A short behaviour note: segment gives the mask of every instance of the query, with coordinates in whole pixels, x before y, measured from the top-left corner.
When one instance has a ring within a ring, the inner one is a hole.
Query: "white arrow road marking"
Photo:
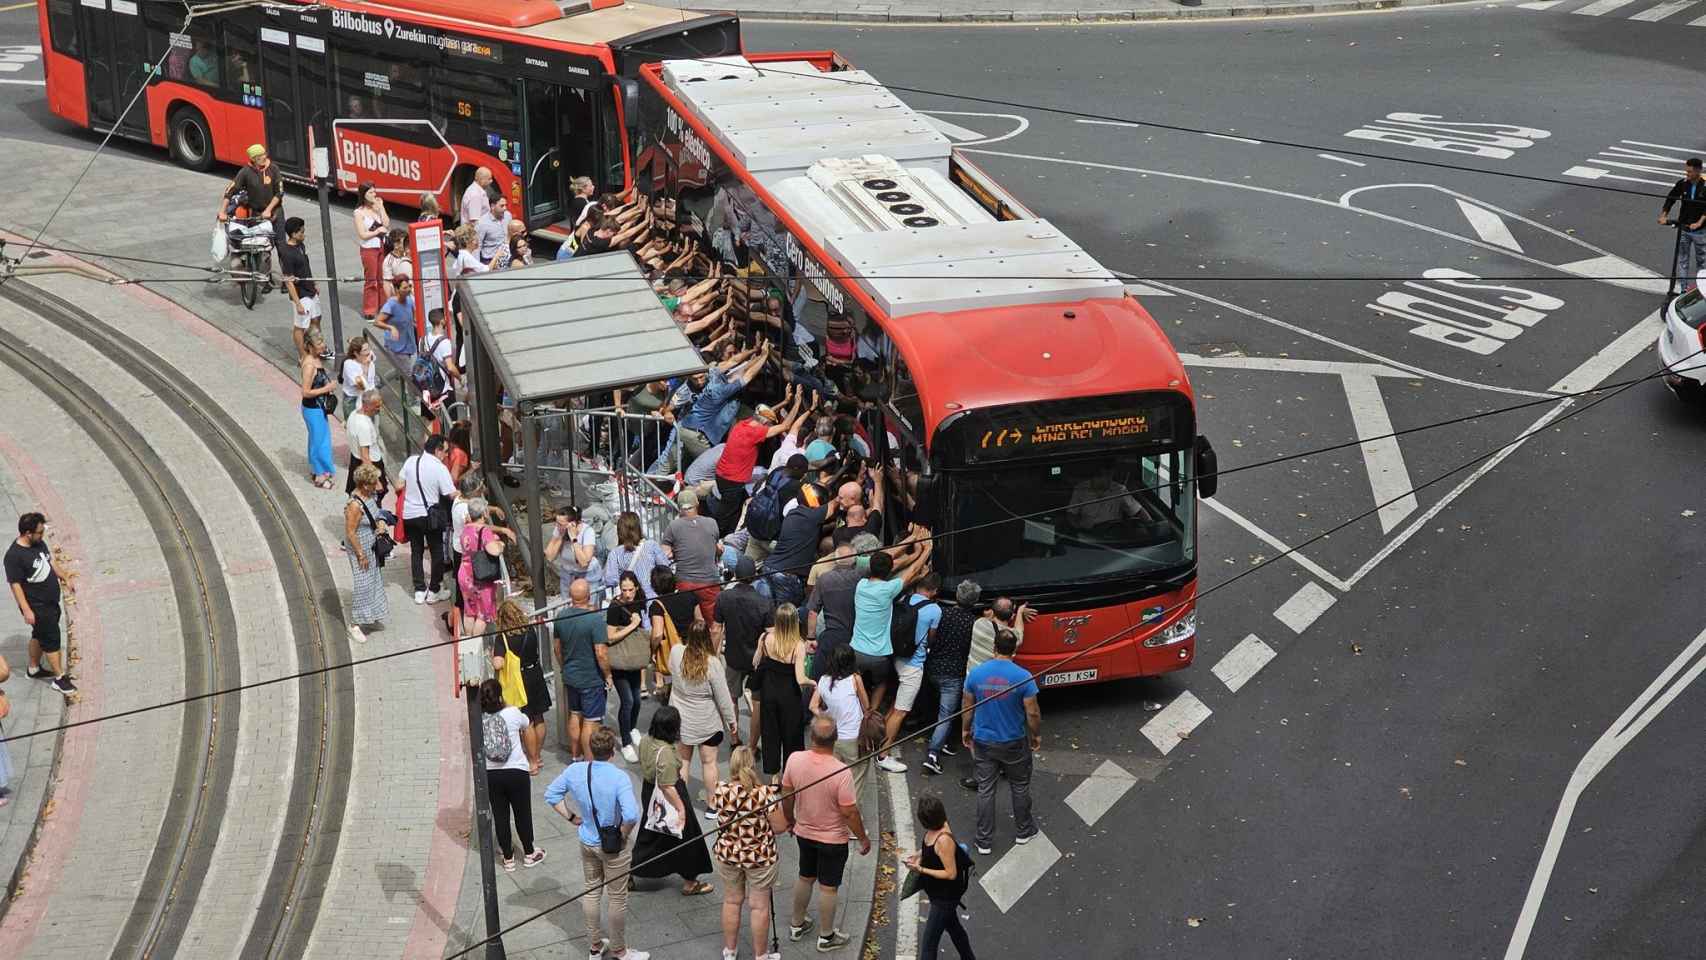
[[[1518,252],[1523,252],[1521,247],[1502,218],[1486,208],[1457,199],[1457,204],[1478,236],[1485,241]]]
[[[955,124],[942,118],[926,114],[924,118],[946,136],[953,140],[960,142],[977,141],[984,139],[983,134]]]
[[[1105,760],[1067,796],[1065,803],[1091,827],[1127,792],[1136,784],[1136,777],[1111,760]]]
[[[1015,845],[992,867],[984,873],[981,884],[1000,910],[1005,914],[1061,858],[1060,852],[1044,833],[1039,833],[1026,845]]]
[[[1397,438],[1389,435],[1394,429],[1375,376],[1343,376],[1341,380],[1348,401],[1356,436],[1374,438],[1361,441],[1360,447],[1375,503],[1380,504],[1378,515],[1383,534],[1388,533],[1419,507]]]
[[[1276,652],[1254,634],[1250,634],[1234,647],[1211,668],[1211,672],[1227,686],[1230,691],[1235,693],[1276,656]]]
[[[1001,113],[934,110],[922,112],[928,121],[936,125],[943,134],[960,143],[992,144],[1012,139],[1024,133],[1029,127],[1029,120],[1021,115]],[[991,137],[940,118],[945,116],[985,118],[1008,121],[1013,124],[1013,129],[1003,135]]]
[[[1706,670],[1706,657],[1699,656],[1706,647],[1706,631],[1702,631],[1659,675],[1653,682],[1595,742],[1575,768],[1566,787],[1505,955],[1506,960],[1520,960],[1523,956],[1578,800],[1599,773],[1673,701]]]
[[[1665,186],[1671,181],[1656,180],[1647,178],[1631,177],[1611,173],[1605,170],[1590,166],[1576,165],[1563,172],[1563,176],[1568,176],[1591,180],[1608,179],[1624,181],[1660,186]]]
[[[1662,294],[1668,289],[1668,279],[1623,258],[1608,254],[1603,256],[1560,265],[1560,269],[1579,276],[1603,280],[1608,283],[1642,292]],[[1637,279],[1645,276],[1651,279]]]
[[[1185,690],[1141,728],[1142,734],[1165,756],[1181,741],[1183,735],[1188,735],[1213,712],[1189,691]]]
[[[1296,633],[1302,634],[1324,613],[1336,602],[1336,596],[1312,581],[1303,586],[1275,611],[1274,616]]]
[[[1226,504],[1221,497],[1202,502],[1313,575],[1343,590],[1350,590],[1350,584],[1331,573],[1297,549],[1292,548],[1283,540],[1265,530]]]

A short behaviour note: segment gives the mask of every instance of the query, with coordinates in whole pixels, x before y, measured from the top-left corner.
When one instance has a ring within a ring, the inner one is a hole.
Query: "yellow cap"
[[[247,156],[252,159],[266,154],[266,148],[262,145],[257,143],[252,145],[247,148]]]

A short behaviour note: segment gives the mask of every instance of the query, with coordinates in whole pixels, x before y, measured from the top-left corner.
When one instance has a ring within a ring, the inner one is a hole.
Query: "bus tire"
[[[170,153],[177,162],[189,169],[200,172],[210,171],[216,162],[212,135],[206,120],[198,109],[188,105],[177,108],[170,116],[167,126],[167,136]]]

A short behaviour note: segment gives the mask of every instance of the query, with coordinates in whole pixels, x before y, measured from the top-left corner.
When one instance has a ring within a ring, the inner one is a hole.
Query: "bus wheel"
[[[206,121],[198,109],[186,106],[175,111],[168,122],[168,142],[172,156],[185,167],[200,172],[205,172],[213,168],[215,160],[212,137]]]

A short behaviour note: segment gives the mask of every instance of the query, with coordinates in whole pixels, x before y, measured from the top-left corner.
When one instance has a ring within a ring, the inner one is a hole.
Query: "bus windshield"
[[[1189,447],[1145,454],[1114,452],[1072,459],[990,464],[943,472],[942,530],[957,531],[947,543],[947,575],[976,581],[986,592],[1126,577],[1147,579],[1176,571],[1195,560],[1195,498],[1191,483],[1192,453]]]

